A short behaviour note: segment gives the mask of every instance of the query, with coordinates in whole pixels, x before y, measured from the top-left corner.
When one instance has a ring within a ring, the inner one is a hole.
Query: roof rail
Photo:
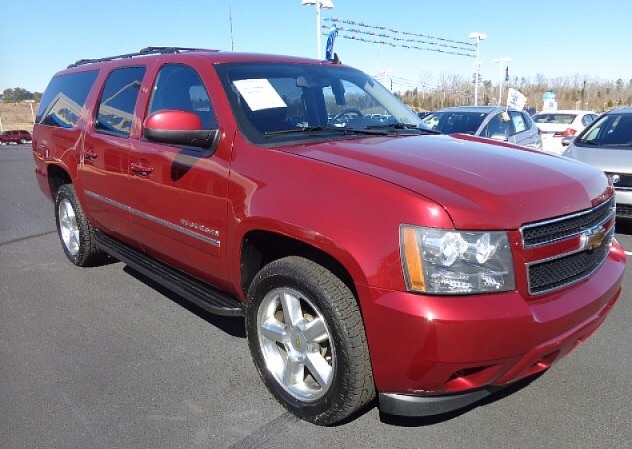
[[[216,52],[220,50],[214,50],[198,48],[178,47],[147,47],[140,50],[139,52],[94,59],[81,59],[70,65],[66,68],[73,68],[82,65],[114,60],[119,59],[124,59],[153,54],[174,54],[186,51],[211,51]]]

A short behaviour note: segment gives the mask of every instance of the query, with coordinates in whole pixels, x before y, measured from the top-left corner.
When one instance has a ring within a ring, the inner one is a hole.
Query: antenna
[[[232,14],[232,10],[231,3],[229,0],[229,19],[230,27],[231,47],[231,51],[234,51],[234,44],[233,33]]]

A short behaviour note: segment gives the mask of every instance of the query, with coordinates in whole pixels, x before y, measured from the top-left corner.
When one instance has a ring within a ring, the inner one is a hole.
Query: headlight
[[[446,230],[402,225],[400,231],[401,257],[406,284],[409,291],[437,294],[470,294],[513,290],[515,286],[513,263],[507,232],[492,231],[482,232]]]

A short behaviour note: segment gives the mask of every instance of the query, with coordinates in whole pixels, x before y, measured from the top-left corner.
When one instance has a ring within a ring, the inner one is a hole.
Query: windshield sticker
[[[235,86],[246,102],[252,111],[256,111],[266,109],[282,107],[287,107],[287,105],[267,79],[247,79],[234,81]]]

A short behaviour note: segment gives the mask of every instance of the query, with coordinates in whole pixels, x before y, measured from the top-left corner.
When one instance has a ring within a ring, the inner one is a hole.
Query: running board
[[[173,268],[168,265],[101,232],[96,231],[97,241],[97,247],[117,259],[161,285],[202,308],[210,313],[225,316],[244,316],[243,304],[235,298],[217,289],[212,286]]]

